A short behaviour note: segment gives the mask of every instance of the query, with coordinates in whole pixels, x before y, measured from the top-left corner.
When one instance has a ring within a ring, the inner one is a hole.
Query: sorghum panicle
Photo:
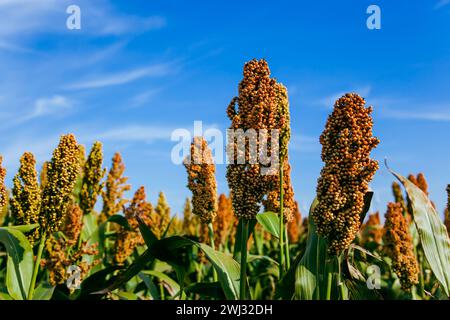
[[[103,203],[103,207],[102,212],[100,216],[100,222],[104,222],[110,217],[120,212],[125,204],[129,201],[123,198],[124,192],[129,191],[131,187],[127,182],[128,178],[123,176],[125,170],[125,166],[122,160],[120,153],[115,153],[112,159],[112,164],[111,168],[108,173],[106,183],[106,190],[102,193]]]
[[[377,245],[381,245],[382,241],[383,233],[383,229],[381,225],[380,215],[378,211],[374,213],[369,215],[367,222],[363,225],[361,229],[362,237],[362,244],[364,245],[368,243],[376,243]]]
[[[38,177],[36,169],[36,161],[33,154],[28,151],[21,156],[19,170],[13,180],[12,197],[10,201],[10,206],[11,214],[14,220],[14,224],[19,225],[35,224],[39,222],[39,215],[41,203],[41,192],[38,181]],[[30,232],[27,236],[32,244],[39,236],[39,230],[37,228]]]
[[[295,204],[293,187],[291,181],[291,168],[287,158],[284,160],[283,179],[283,186],[284,194],[283,192],[284,213],[283,211],[285,224],[289,222],[294,218],[293,214],[295,213]],[[268,193],[266,198],[262,202],[264,206],[264,211],[280,212],[280,205],[279,174],[273,176],[273,188]]]
[[[85,214],[90,213],[93,209],[97,201],[97,197],[100,195],[103,188],[103,183],[101,182],[106,172],[106,170],[102,168],[103,160],[102,144],[99,142],[95,142],[89,154],[84,166],[80,197],[80,207]]]
[[[153,210],[151,203],[147,202],[146,197],[145,189],[141,186],[135,193],[133,198],[128,207],[124,209],[124,214],[131,228],[131,231],[121,227],[118,233],[118,237],[116,243],[115,261],[119,264],[123,264],[127,258],[131,255],[136,247],[145,243],[139,231],[139,223],[136,217],[139,216],[150,229],[153,222],[151,217]]]
[[[353,93],[345,95],[336,102],[332,113],[327,121],[325,130],[319,139],[322,145],[322,159],[325,164],[318,179],[317,194],[318,204],[313,211],[312,215],[319,234],[327,238],[329,252],[336,254],[347,248],[354,239],[360,228],[360,218],[364,205],[364,197],[368,189],[368,185],[378,168],[378,162],[370,158],[370,151],[377,146],[379,140],[372,135],[373,122],[371,117],[372,107],[365,108],[365,100],[358,95]]]
[[[196,235],[197,225],[197,221],[194,220],[198,217],[192,214],[191,202],[192,201],[188,198],[187,197],[183,208],[183,233],[189,236],[194,236]]]
[[[184,164],[186,168],[188,176],[188,187],[192,193],[192,213],[199,216],[202,222],[206,224],[212,222],[217,212],[217,187],[215,175],[215,168],[211,151],[208,146],[206,140],[201,137],[194,137],[194,141],[191,143],[190,156],[185,159]]]
[[[402,213],[401,205],[397,203],[389,203],[385,217],[384,235],[383,239],[386,252],[392,260],[392,268],[400,280],[401,286],[403,290],[409,291],[413,285],[418,284],[418,277],[419,269],[417,261],[413,251],[413,244],[411,234],[410,236],[408,225]]]
[[[279,130],[280,136],[279,154],[284,158],[287,154],[287,145],[290,137],[289,110],[286,88],[270,77],[270,71],[267,63],[264,59],[247,62],[244,66],[243,78],[239,85],[239,95],[233,99],[227,109],[227,114],[231,121],[230,129],[241,129],[245,132],[250,129],[268,129],[269,136],[273,129]],[[228,153],[233,152],[234,156],[227,168],[227,178],[233,201],[233,208],[237,218],[253,219],[259,211],[262,202],[267,193],[277,187],[273,180],[277,175],[276,173],[269,175],[262,175],[261,170],[264,166],[258,163],[254,164],[250,163],[250,158],[257,155],[250,155],[248,141],[246,141],[245,146],[238,146],[236,141],[229,141],[227,148]],[[261,135],[257,142],[257,147],[260,152],[263,143],[267,145],[269,157],[276,156],[271,154],[271,141],[261,141]],[[245,152],[245,164],[237,164],[237,155]],[[238,110],[235,109],[238,104]]]
[[[219,245],[224,245],[229,237],[229,235],[233,222],[233,217],[232,204],[229,198],[225,194],[221,194],[218,199],[218,204],[217,215],[214,221],[214,228],[215,244],[218,248]]]
[[[81,233],[82,226],[83,212],[80,207],[76,204],[72,203],[68,208],[65,218],[64,222],[62,225],[61,230],[64,234],[69,244],[73,245],[77,243]]]
[[[0,155],[0,208],[6,206],[8,196],[5,184],[6,170],[6,169],[2,167],[2,163],[3,159]]]
[[[294,203],[294,207],[292,216],[293,216],[292,220],[287,224],[287,228],[288,238],[290,243],[295,243],[299,240],[301,223],[302,223],[302,219],[297,200]]]
[[[42,202],[40,216],[40,225],[43,231],[50,233],[58,231],[61,225],[64,216],[67,211],[67,207],[71,204],[71,198],[79,170],[79,160],[78,156],[79,150],[77,142],[73,134],[69,134],[61,137],[59,144],[53,153],[52,159],[48,165],[47,178],[47,183],[43,190],[42,197]]]
[[[168,204],[164,193],[160,191],[158,198],[157,204],[152,214],[152,229],[159,239],[161,238],[165,232],[169,224],[171,219],[170,208]]]

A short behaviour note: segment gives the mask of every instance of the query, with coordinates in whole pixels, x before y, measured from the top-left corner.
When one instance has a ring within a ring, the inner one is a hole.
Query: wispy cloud
[[[434,9],[436,9],[436,10],[441,8],[450,4],[450,0],[441,0],[435,5]]]
[[[138,80],[142,78],[151,77],[158,77],[167,75],[172,70],[169,64],[157,64],[151,66],[135,69],[119,73],[112,74],[100,76],[99,77],[78,82],[67,85],[65,88],[71,90],[100,88],[105,87],[119,85],[129,83]]]
[[[49,98],[41,98],[36,100],[34,111],[32,115],[36,117],[60,112],[71,107],[73,103],[69,99],[63,96],[59,95],[54,96]]]
[[[446,111],[426,111],[428,112],[409,110],[394,110],[386,108],[383,108],[381,113],[382,117],[401,120],[418,120],[429,121],[446,122],[450,122],[450,112]],[[450,108],[445,109],[449,110]]]
[[[369,96],[372,90],[372,86],[363,86],[365,87],[349,88],[348,90],[344,90],[330,95],[324,98],[318,99],[317,104],[323,107],[329,108],[333,108],[333,106],[336,100],[337,100],[344,95],[349,92],[353,92],[357,93],[363,97],[366,98]]]

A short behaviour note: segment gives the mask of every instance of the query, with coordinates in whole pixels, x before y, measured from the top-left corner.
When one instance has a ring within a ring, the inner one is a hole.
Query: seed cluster
[[[36,169],[36,161],[34,156],[31,152],[26,152],[21,156],[19,170],[13,180],[12,197],[10,201],[10,206],[11,214],[16,225],[21,225],[34,224],[39,222],[39,215],[41,203],[41,192],[38,181],[38,177]],[[26,236],[32,244],[39,236],[39,229],[36,228]]]
[[[103,188],[103,183],[100,183],[106,172],[106,170],[102,168],[103,160],[102,144],[99,142],[95,142],[92,148],[84,165],[83,176],[80,195],[80,207],[85,214],[89,214],[93,209],[97,201],[97,197],[100,195]]]
[[[291,168],[287,158],[284,160],[283,175],[283,196],[284,212],[283,210],[285,224],[291,222],[294,217],[295,209],[296,204],[295,204],[293,187],[291,181]],[[273,187],[268,193],[266,198],[262,202],[264,206],[265,211],[280,212],[280,205],[279,174],[274,176],[273,177]]]
[[[152,230],[158,238],[161,238],[166,231],[166,230],[169,225],[171,219],[170,208],[167,202],[165,194],[162,192],[160,192],[158,198],[157,204],[154,211],[151,216],[152,218]]]
[[[73,245],[77,243],[81,233],[82,226],[83,212],[80,207],[76,204],[72,203],[70,207],[69,207],[65,216],[65,220],[62,225],[61,230],[64,234],[69,244]]]
[[[68,206],[71,202],[72,195],[79,170],[79,157],[78,159],[79,150],[77,142],[73,134],[69,134],[61,137],[59,144],[53,153],[52,160],[48,163],[47,170],[47,183],[43,189],[41,210],[40,217],[40,224],[42,231],[49,233],[58,231],[60,227]]]
[[[71,242],[66,241],[64,238],[57,238],[53,236],[47,240],[46,245],[47,257],[41,260],[41,266],[46,268],[49,272],[49,281],[52,286],[55,286],[59,284],[64,284],[68,279],[70,275],[68,272],[69,267],[73,265],[79,267],[80,271],[80,280],[84,279],[88,274],[92,267],[93,267],[100,262],[96,260],[91,264],[86,261],[83,261],[83,256],[89,255],[94,256],[98,254],[97,245],[89,245],[84,242],[81,245],[80,249],[73,248]]]
[[[393,182],[392,185],[392,191],[394,198],[395,202],[400,204],[402,208],[403,214],[405,217],[408,223],[412,221],[412,217],[411,214],[408,209],[403,193],[401,187],[397,182]]]
[[[365,100],[356,94],[346,94],[335,102],[333,113],[328,118],[325,129],[320,138],[322,146],[322,159],[325,164],[318,179],[317,194],[318,204],[313,211],[312,215],[319,234],[327,238],[329,252],[336,254],[347,248],[354,239],[360,228],[360,217],[364,204],[364,196],[368,190],[368,185],[378,168],[378,162],[370,158],[370,151],[377,146],[379,140],[372,135],[373,122],[371,117],[372,107],[365,108]]]
[[[267,129],[270,136],[270,130],[275,129],[279,131],[279,154],[271,154],[271,142],[269,136],[265,142],[260,135],[257,140],[257,150],[262,153],[263,147],[267,148],[267,157],[278,157],[282,159],[287,158],[287,149],[290,136],[289,109],[286,88],[270,76],[270,72],[267,62],[263,60],[253,60],[244,64],[243,79],[239,85],[239,95],[233,99],[227,109],[227,114],[231,121],[230,129],[254,130]],[[265,196],[277,187],[273,179],[277,177],[276,171],[270,175],[261,175],[261,169],[268,166],[259,163],[255,164],[250,162],[258,155],[250,155],[247,137],[245,146],[238,146],[236,141],[228,141],[227,152],[234,156],[229,159],[231,163],[227,167],[227,178],[233,202],[234,212],[238,218],[253,219],[260,210],[260,206]],[[245,155],[245,163],[240,165],[237,161],[239,155]],[[238,104],[238,110],[235,109]]]
[[[144,187],[140,187],[135,193],[133,198],[128,207],[124,209],[124,215],[127,220],[131,230],[121,227],[118,233],[118,237],[116,243],[115,261],[119,264],[123,264],[126,260],[133,252],[136,247],[145,243],[139,230],[139,223],[136,217],[140,217],[148,227],[152,227],[152,218],[151,218],[153,210],[151,203],[147,202],[146,195]]]
[[[187,198],[184,205],[183,212],[183,233],[189,236],[195,236],[196,234],[197,226],[199,221],[195,221],[199,218],[198,217],[193,215],[192,213],[191,200]]]
[[[384,235],[383,239],[386,252],[392,260],[392,266],[399,279],[403,290],[409,291],[412,286],[418,283],[418,279],[419,267],[413,251],[413,245],[412,238],[409,232],[408,225],[403,215],[401,206],[397,203],[389,203],[385,217]]]
[[[2,167],[2,163],[3,159],[0,155],[0,208],[6,206],[7,200],[8,197],[6,188],[5,183],[6,169]]]
[[[128,178],[123,176],[125,169],[125,165],[122,160],[120,153],[115,153],[112,159],[112,165],[108,173],[106,183],[106,190],[102,194],[103,202],[103,206],[101,214],[99,219],[101,223],[102,222],[106,221],[108,218],[120,212],[125,204],[129,201],[123,198],[124,192],[129,191],[131,186],[127,184]]]
[[[220,194],[218,201],[218,206],[217,215],[214,221],[214,227],[215,245],[217,246],[225,244],[229,235],[233,222],[233,213],[231,200],[224,194]]]
[[[420,173],[415,176],[412,174],[408,175],[408,180],[412,182],[415,185],[428,197],[429,195],[428,188],[428,184],[425,177],[423,173]],[[410,209],[410,200],[411,199],[407,198],[407,205]],[[433,207],[436,208],[436,207],[433,201],[430,201]]]
[[[378,245],[381,245],[384,231],[381,225],[380,215],[378,211],[374,213],[369,215],[367,222],[363,225],[362,230],[362,244],[375,243]]]
[[[293,214],[292,215],[293,217],[289,223],[288,221],[287,228],[288,238],[290,243],[297,243],[299,239],[300,233],[300,227],[302,222],[302,218],[297,201],[295,201],[294,204]]]
[[[212,222],[216,215],[217,211],[217,187],[215,175],[215,168],[211,151],[208,146],[206,140],[202,137],[196,137],[195,136],[190,148],[190,157],[185,158],[184,165],[186,168],[188,176],[188,183],[187,187],[192,191],[192,213],[199,216],[202,222],[206,224]]]

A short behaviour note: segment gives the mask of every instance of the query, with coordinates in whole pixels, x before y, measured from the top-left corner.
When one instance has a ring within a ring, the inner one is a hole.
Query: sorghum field
[[[373,133],[372,109],[358,93],[347,93],[336,101],[320,136],[323,166],[315,187],[316,197],[308,212],[300,213],[292,185],[288,153],[291,124],[287,89],[272,76],[266,60],[251,60],[244,65],[238,94],[222,112],[229,117],[230,129],[278,130],[277,150],[269,156],[278,157],[280,165],[271,174],[262,174],[265,164],[251,161],[250,140],[240,145],[233,139],[226,148],[234,151],[235,159],[244,152],[245,163],[232,162],[227,165],[226,177],[230,194],[217,194],[216,169],[208,142],[202,137],[195,137],[184,163],[187,179],[178,183],[185,184],[192,194],[185,202],[182,220],[172,215],[163,192],[156,203],[149,203],[144,187],[129,185],[126,173],[126,161],[118,150],[112,159],[104,159],[101,141],[89,146],[80,145],[73,134],[62,135],[52,157],[38,169],[33,153],[24,152],[20,160],[20,167],[8,189],[0,156],[0,253],[0,298],[8,300],[91,299],[132,300],[301,299],[312,300],[406,299],[425,300],[449,299],[450,293],[450,243],[447,229],[450,225],[450,207],[446,209],[444,221],[430,199],[424,174],[403,172],[371,158],[371,151],[382,143]],[[392,173],[392,201],[385,204],[385,212],[368,212],[373,195],[369,184],[381,166]],[[266,141],[259,139],[256,148],[263,148]],[[131,200],[124,197],[128,191],[134,191]],[[450,185],[442,193],[448,192],[450,206]]]

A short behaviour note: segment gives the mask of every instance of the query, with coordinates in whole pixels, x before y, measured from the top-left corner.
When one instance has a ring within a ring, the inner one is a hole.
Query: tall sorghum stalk
[[[2,163],[3,159],[1,155],[0,157],[0,209],[1,211],[5,209],[3,208],[6,207],[8,199],[8,195],[5,184],[6,169],[2,167]]]
[[[270,157],[276,159],[282,168],[284,164],[284,160],[287,155],[287,144],[289,140],[289,118],[286,88],[270,77],[270,71],[266,60],[253,60],[244,64],[243,78],[239,85],[239,93],[238,97],[233,98],[227,109],[227,114],[231,121],[230,131],[236,133],[239,129],[245,133],[260,133],[255,145],[260,153],[269,145]],[[241,239],[245,244],[241,244],[241,248],[247,248],[248,231],[245,227],[249,221],[255,218],[265,197],[271,193],[276,196],[269,200],[279,202],[285,190],[281,190],[280,185],[281,181],[279,171],[271,169],[269,174],[263,174],[263,170],[268,170],[268,166],[254,160],[258,155],[251,154],[250,141],[246,136],[245,145],[241,145],[236,139],[229,139],[227,149],[230,162],[227,167],[227,178],[233,203],[233,208],[236,215],[241,221]],[[284,238],[284,220],[280,213],[280,258],[283,262],[280,266],[280,270],[284,270],[285,253]],[[261,134],[262,130],[267,130],[272,136],[277,131],[279,135],[278,145],[280,153],[272,154],[272,145],[265,136]],[[245,258],[246,252],[241,252],[241,271],[246,271],[246,262]],[[245,290],[246,277],[241,277],[241,290]],[[285,205],[284,201],[275,212],[282,212]],[[245,161],[238,162],[238,156],[244,155]]]
[[[188,176],[188,187],[192,193],[192,213],[200,218],[201,222],[208,226],[208,233],[211,245],[214,249],[214,238],[213,221],[217,213],[217,185],[215,175],[215,165],[213,161],[212,153],[206,141],[203,137],[194,137],[192,144],[191,142],[190,155],[184,161]],[[213,271],[214,280],[217,281],[217,274],[215,268]]]
[[[58,147],[54,150],[52,159],[47,166],[47,181],[42,193],[42,200],[39,217],[40,229],[40,241],[28,294],[28,300],[33,298],[36,280],[43,251],[46,243],[46,239],[53,233],[59,231],[68,208],[72,201],[72,194],[79,171],[79,150],[77,142],[74,135],[69,134],[61,137]]]

